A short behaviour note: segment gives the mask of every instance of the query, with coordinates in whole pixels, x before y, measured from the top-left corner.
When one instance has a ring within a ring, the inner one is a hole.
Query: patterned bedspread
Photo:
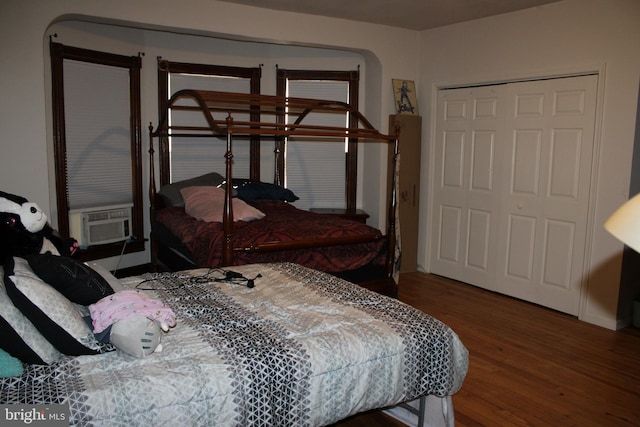
[[[72,425],[107,426],[317,426],[330,424],[357,412],[396,404],[426,394],[441,396],[451,395],[461,387],[468,366],[467,351],[453,331],[441,322],[397,300],[381,296],[339,279],[295,264],[246,265],[232,268],[250,279],[256,276],[254,289],[238,284],[211,282],[216,272],[205,268],[179,273],[150,274],[124,280],[125,287],[143,288],[170,306],[178,316],[178,325],[163,336],[163,351],[139,360],[118,351],[99,355],[66,357],[50,366],[28,366],[23,377],[2,379],[0,383],[0,401],[4,403],[69,403]]]
[[[235,222],[234,237],[236,247],[246,247],[267,242],[285,242],[306,239],[367,235],[382,236],[380,231],[365,224],[328,215],[323,215],[298,209],[289,204],[278,201],[262,201],[251,203],[267,215],[263,219],[249,222]],[[358,269],[370,263],[384,265],[385,239],[380,239],[373,242],[366,243],[315,248],[308,250],[289,250],[274,252],[235,252],[235,265],[254,263],[293,262],[325,272],[338,272]],[[176,207],[167,207],[158,212],[157,221],[165,226],[180,239],[193,256],[196,265],[203,267],[216,267],[221,266],[223,234],[222,223],[199,221],[185,213],[184,209]]]

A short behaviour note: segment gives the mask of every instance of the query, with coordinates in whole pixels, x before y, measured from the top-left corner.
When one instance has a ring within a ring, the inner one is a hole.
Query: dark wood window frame
[[[174,73],[244,78],[250,80],[250,93],[255,94],[260,94],[260,80],[262,71],[260,67],[241,67],[191,63],[175,62],[160,58],[158,58],[158,97],[159,117],[163,117],[168,114],[168,103],[169,77],[170,73]],[[250,142],[250,179],[256,181],[260,181],[260,138],[256,135],[252,135]],[[160,176],[161,185],[165,185],[169,183],[169,165],[167,164],[159,169],[164,172],[166,176]],[[252,113],[250,120],[260,122],[260,117],[259,113]],[[164,159],[168,162],[169,156],[167,152],[159,158]],[[168,144],[160,144],[160,146],[168,146]]]
[[[143,217],[142,163],[141,130],[141,105],[140,82],[141,58],[137,56],[126,56],[73,47],[51,42],[50,47],[52,79],[53,122],[54,142],[54,156],[56,180],[56,199],[58,215],[58,231],[62,237],[69,237],[69,209],[66,152],[64,80],[64,60],[73,60],[128,69],[129,73],[131,152],[132,192],[133,205],[132,214],[131,235],[138,237],[124,246],[122,242],[93,246],[79,251],[77,258],[84,261],[115,256],[125,253],[145,251]]]
[[[345,81],[349,82],[349,104],[357,110],[358,106],[359,82],[359,71],[333,71],[311,70],[290,70],[278,68],[277,72],[276,93],[279,96],[286,96],[286,88],[287,80],[322,80]],[[345,195],[345,205],[347,210],[356,210],[357,174],[358,144],[357,138],[350,138],[348,144],[348,148],[345,161],[346,172]],[[276,181],[281,183],[284,182],[284,174],[285,168],[283,156],[279,156],[279,162],[276,166],[276,171],[280,175],[276,177]],[[349,126],[354,127],[358,126],[357,118],[351,116]],[[276,151],[284,149],[284,141],[278,141]]]

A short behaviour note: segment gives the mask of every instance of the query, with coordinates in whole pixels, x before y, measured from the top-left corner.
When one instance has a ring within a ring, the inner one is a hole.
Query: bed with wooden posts
[[[150,180],[152,264],[173,271],[199,267],[214,267],[273,262],[291,262],[339,276],[386,295],[395,296],[397,291],[394,273],[396,258],[396,210],[395,173],[386,210],[386,228],[385,232],[354,219],[355,206],[356,176],[346,176],[346,206],[341,215],[328,215],[296,208],[293,202],[298,197],[283,186],[285,169],[285,144],[292,139],[312,143],[319,140],[348,141],[349,147],[356,147],[360,144],[393,144],[394,151],[389,167],[395,170],[398,151],[397,135],[384,134],[375,129],[364,116],[345,103],[333,101],[187,89],[176,92],[168,101],[168,107],[155,129],[150,125]],[[170,143],[177,144],[180,138],[204,138],[203,144],[226,144],[224,159],[211,166],[211,173],[177,182],[171,182]],[[260,182],[260,146],[266,141],[273,141],[275,154],[274,183]],[[250,163],[248,176],[237,176],[234,172],[234,150],[236,141],[248,141]],[[349,126],[339,127],[306,124],[305,120],[312,114],[348,114]],[[201,124],[194,126],[191,118],[182,123],[175,119],[170,120],[169,110],[183,117],[197,117]],[[155,153],[156,140],[158,145],[159,191],[156,186]],[[347,153],[347,162],[357,161]]]

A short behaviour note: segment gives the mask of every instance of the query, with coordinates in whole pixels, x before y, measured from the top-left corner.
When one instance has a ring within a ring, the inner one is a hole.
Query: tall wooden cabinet
[[[389,133],[393,133],[398,124],[400,131],[399,141],[400,163],[398,203],[402,254],[401,273],[417,271],[417,256],[419,229],[420,160],[421,148],[421,116],[398,114],[389,116]],[[393,155],[392,148],[389,155]]]

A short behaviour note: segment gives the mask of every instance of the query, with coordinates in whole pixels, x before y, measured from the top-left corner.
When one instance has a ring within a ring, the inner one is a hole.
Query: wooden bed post
[[[223,229],[224,235],[222,257],[223,266],[228,266],[233,264],[233,231],[234,227],[233,220],[232,197],[233,190],[232,179],[232,165],[233,161],[232,144],[232,135],[233,119],[230,112],[226,118],[227,126],[227,146],[225,155],[226,173],[225,198],[223,216]]]
[[[155,178],[154,155],[155,151],[153,141],[153,127],[150,121],[149,128],[149,144],[150,144],[148,152],[149,154],[149,191],[148,195],[149,197],[151,210],[153,211],[155,207],[155,203],[156,187]]]
[[[149,132],[149,194],[148,194],[150,202],[150,221],[152,225],[150,233],[150,263],[152,272],[157,272],[157,253],[158,249],[156,240],[154,237],[154,228],[153,224],[154,220],[156,204],[156,186],[155,177],[154,154],[155,153],[153,141],[153,127],[151,121],[148,128]]]

